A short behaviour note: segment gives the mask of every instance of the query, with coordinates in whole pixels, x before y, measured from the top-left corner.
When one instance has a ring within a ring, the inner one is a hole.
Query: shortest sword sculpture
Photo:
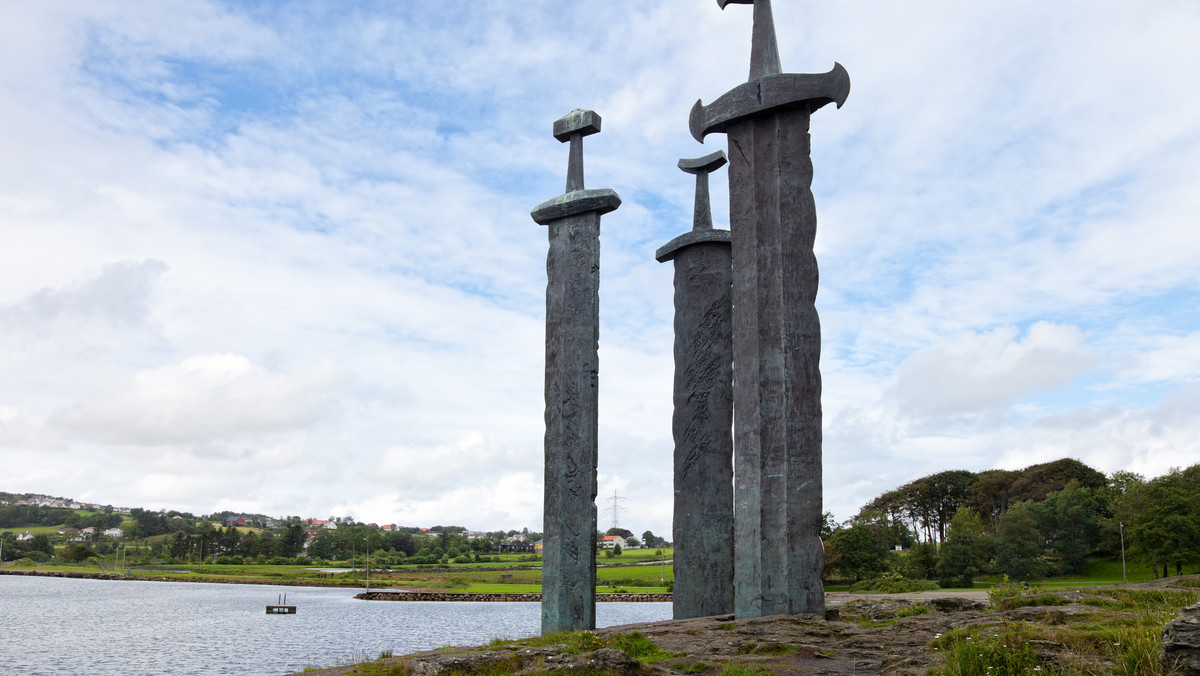
[[[732,381],[730,231],[713,229],[709,192],[709,174],[727,163],[723,150],[697,159],[680,159],[679,169],[697,176],[693,228],[657,250],[656,257],[659,262],[674,261],[674,409],[672,428],[674,443],[674,517],[672,530],[676,544],[674,556],[673,618],[678,619],[728,614],[734,611]]]
[[[841,106],[849,94],[849,76],[840,63],[823,75],[782,73],[770,0],[717,0],[722,10],[729,4],[753,4],[754,18],[749,79],[706,106],[698,100],[689,117],[690,132],[700,142],[710,133],[725,133],[728,137],[732,273],[735,473],[734,506],[735,537],[734,612],[737,617],[825,612],[821,582],[824,554],[820,536],[822,517],[822,430],[819,320],[815,306],[819,275],[813,248],[816,226],[808,129],[811,113],[831,102]]]
[[[612,189],[584,190],[582,137],[600,132],[601,118],[593,111],[576,109],[553,124],[553,135],[561,142],[570,142],[566,192],[535,207],[530,214],[536,223],[548,226],[545,392],[543,593],[541,607],[543,632],[595,629],[595,547],[597,476],[598,360],[599,308],[599,231],[601,215],[615,210],[622,201]]]

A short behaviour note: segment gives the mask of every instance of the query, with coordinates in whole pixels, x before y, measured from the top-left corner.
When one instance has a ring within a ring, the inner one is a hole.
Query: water
[[[449,645],[480,645],[494,638],[519,638],[538,634],[541,614],[537,603],[373,602],[352,599],[357,590],[274,586],[94,580],[0,575],[0,674],[23,676],[62,674],[181,675],[252,674],[277,675],[300,671],[307,666],[327,666],[375,657],[387,649],[397,655]],[[670,603],[601,603],[596,605],[598,627],[670,619]],[[264,606],[276,603],[282,593],[299,609],[296,615],[266,615]]]

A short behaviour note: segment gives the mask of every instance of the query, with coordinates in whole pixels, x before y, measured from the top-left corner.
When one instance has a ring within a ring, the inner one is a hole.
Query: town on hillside
[[[474,563],[487,560],[490,556],[516,554],[540,557],[542,535],[527,528],[490,531],[469,530],[459,525],[422,527],[358,522],[352,517],[304,518],[297,516],[274,517],[225,511],[199,516],[176,510],[151,510],[81,502],[69,498],[0,492],[0,562],[19,560],[81,562],[112,555],[119,551],[137,563],[179,563],[209,561],[220,563],[292,563],[345,560],[371,553],[371,565]],[[597,548],[610,557],[624,550],[665,546],[666,541],[647,530],[640,539],[627,529],[613,528],[597,535]]]

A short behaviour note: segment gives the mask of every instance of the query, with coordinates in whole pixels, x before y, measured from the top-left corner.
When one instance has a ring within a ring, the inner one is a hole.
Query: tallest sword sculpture
[[[728,140],[732,258],[735,489],[734,494],[734,610],[737,617],[824,612],[824,596],[821,582],[824,554],[820,534],[822,502],[820,327],[815,305],[819,274],[813,248],[816,227],[808,130],[811,113],[831,102],[840,107],[849,93],[849,75],[839,63],[826,74],[782,74],[770,0],[716,0],[723,10],[727,4],[753,4],[754,20],[749,80],[706,106],[697,101],[688,121],[692,135],[701,143],[709,133],[726,133]]]

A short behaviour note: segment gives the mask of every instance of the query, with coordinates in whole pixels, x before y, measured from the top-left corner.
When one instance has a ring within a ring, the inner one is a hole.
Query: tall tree
[[[1062,490],[1050,493],[1035,509],[1042,534],[1051,541],[1054,552],[1061,557],[1060,571],[1065,574],[1081,573],[1086,564],[1087,556],[1094,551],[1098,543],[1100,510],[1092,489],[1083,487],[1077,479],[1071,479]]]
[[[985,533],[981,517],[970,508],[960,507],[951,520],[948,534],[940,549],[937,570],[940,577],[944,579],[954,579],[962,586],[971,586],[974,579],[984,572],[988,564],[990,543]]]
[[[281,539],[280,548],[280,555],[284,557],[294,557],[300,554],[303,550],[306,539],[306,533],[302,525],[298,522],[291,522],[285,529]]]
[[[1021,502],[1012,506],[999,516],[996,522],[995,557],[995,571],[1006,575],[1015,580],[1024,580],[1041,577],[1047,572],[1043,559],[1045,551],[1045,539],[1038,527],[1038,521],[1033,502]]]

